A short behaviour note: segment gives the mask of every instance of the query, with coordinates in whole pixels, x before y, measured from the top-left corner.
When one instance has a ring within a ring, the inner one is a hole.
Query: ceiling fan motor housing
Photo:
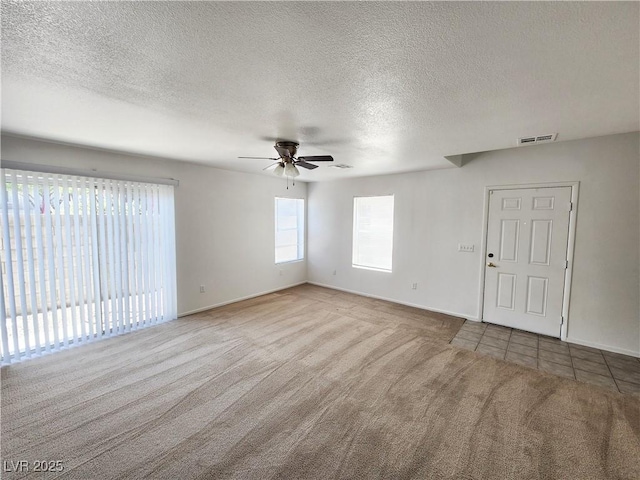
[[[286,149],[289,153],[291,158],[292,157],[296,157],[297,151],[299,144],[295,142],[287,141],[279,141],[275,143],[277,147]],[[283,160],[287,160],[286,158]]]

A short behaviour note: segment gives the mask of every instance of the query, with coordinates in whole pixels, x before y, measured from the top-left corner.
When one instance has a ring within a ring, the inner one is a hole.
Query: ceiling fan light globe
[[[287,163],[284,169],[284,171],[285,175],[291,177],[295,178],[295,177],[299,176],[300,172],[298,170],[293,164],[289,163]]]
[[[282,164],[278,164],[274,170],[274,172],[273,170],[274,175],[282,177],[285,172],[285,169]]]

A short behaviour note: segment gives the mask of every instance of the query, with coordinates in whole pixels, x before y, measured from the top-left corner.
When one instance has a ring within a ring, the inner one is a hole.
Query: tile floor
[[[557,339],[490,324],[466,321],[450,343],[456,346],[546,372],[607,388],[624,393],[640,395],[640,359],[633,357],[564,342]]]

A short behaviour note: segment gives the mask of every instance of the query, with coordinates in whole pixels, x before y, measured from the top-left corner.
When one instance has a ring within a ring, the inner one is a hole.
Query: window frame
[[[286,197],[274,196],[274,261],[275,265],[279,265],[304,261],[306,256],[306,203],[305,198],[293,197]],[[302,202],[300,207],[297,208],[296,217],[297,220],[295,228],[283,229],[278,228],[278,200],[290,200]],[[295,246],[297,247],[297,258],[289,260],[278,261],[277,254],[278,247]],[[284,245],[278,245],[277,242],[278,233],[284,231],[292,231],[297,230],[297,240],[296,244]]]
[[[395,226],[395,194],[384,194],[382,195],[361,195],[353,197],[352,234],[352,268],[388,273],[393,273],[393,262]],[[358,240],[357,203],[358,199],[365,198],[380,198],[382,197],[391,197],[392,201],[391,243],[390,252],[390,267],[389,269],[368,265],[364,265],[356,263],[356,253],[358,249],[357,240]]]

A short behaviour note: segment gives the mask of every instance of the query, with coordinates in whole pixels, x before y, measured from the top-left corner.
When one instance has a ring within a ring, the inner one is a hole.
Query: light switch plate
[[[461,252],[474,252],[474,247],[476,247],[472,244],[460,244],[459,242],[458,247],[458,251]]]

